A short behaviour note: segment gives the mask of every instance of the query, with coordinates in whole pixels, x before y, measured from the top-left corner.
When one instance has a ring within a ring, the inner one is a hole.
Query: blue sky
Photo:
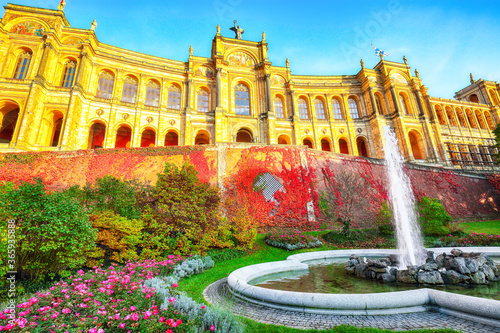
[[[234,33],[229,30],[235,18],[244,30],[243,39],[259,41],[264,30],[269,47],[268,57],[274,65],[285,66],[285,58],[289,58],[292,74],[324,75],[355,74],[360,70],[359,60],[363,58],[367,67],[373,67],[379,60],[374,56],[370,43],[390,53],[388,60],[401,62],[404,54],[413,70],[417,68],[432,97],[453,98],[454,93],[469,84],[469,73],[473,72],[475,79],[500,81],[500,1],[419,1],[415,0],[359,1],[290,1],[236,0],[183,1],[153,0],[66,0],[65,16],[73,27],[89,28],[92,20],[96,18],[98,25],[96,32],[98,39],[102,42],[144,53],[182,61],[187,61],[189,45],[193,45],[195,55],[210,57],[212,40],[216,32],[216,25],[220,23],[223,36],[234,37]],[[58,0],[11,0],[12,3],[46,8],[57,8]]]

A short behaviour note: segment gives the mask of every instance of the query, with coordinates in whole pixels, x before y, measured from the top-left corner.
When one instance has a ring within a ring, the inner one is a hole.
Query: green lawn
[[[497,235],[500,234],[500,220],[496,220],[498,221],[489,221],[471,222],[467,222],[462,224],[462,228],[463,227],[465,232],[471,232],[480,233],[493,234]]]
[[[247,253],[242,257],[216,263],[215,267],[202,273],[181,281],[179,285],[180,290],[184,291],[195,300],[199,302],[205,302],[202,295],[203,291],[209,284],[227,276],[233,271],[239,268],[250,265],[259,263],[284,260],[291,254],[312,251],[318,251],[336,249],[332,247],[323,245],[319,248],[289,252],[285,250],[268,246],[263,242],[264,234],[259,234],[251,251]],[[240,317],[246,328],[246,332],[259,333],[323,333],[339,333],[343,332],[348,333],[371,333],[390,332],[392,331],[369,328],[358,328],[350,326],[339,326],[332,329],[320,331],[316,330],[306,330],[294,329],[282,326],[262,324],[246,318]],[[410,332],[426,333],[437,332],[443,333],[456,331],[445,329],[437,330],[418,330]]]

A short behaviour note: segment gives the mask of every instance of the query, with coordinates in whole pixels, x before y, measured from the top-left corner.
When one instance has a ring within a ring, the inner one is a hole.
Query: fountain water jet
[[[412,190],[410,180],[403,170],[404,161],[400,153],[396,136],[389,126],[384,126],[385,150],[386,170],[388,182],[388,187],[389,197],[391,202],[396,229],[397,245],[399,256],[400,269],[405,269],[409,266],[422,265],[425,261],[426,256],[414,203],[415,201]]]

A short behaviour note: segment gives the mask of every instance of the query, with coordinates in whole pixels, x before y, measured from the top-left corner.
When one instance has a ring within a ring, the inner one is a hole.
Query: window
[[[198,92],[197,108],[198,112],[208,112],[209,110],[209,99],[208,92],[202,89],[201,88]]]
[[[333,115],[334,119],[339,120],[343,119],[340,103],[337,99],[332,99],[332,104],[331,102],[333,113]]]
[[[74,76],[75,78],[76,67],[77,65],[75,61],[68,61],[65,65],[64,69],[64,73],[62,86],[65,88],[70,88],[73,86]]]
[[[401,94],[400,95],[400,104],[404,115],[409,115],[408,110],[408,109],[405,97]]]
[[[377,94],[375,96],[376,104],[379,114],[385,115],[386,114],[384,106],[382,102],[382,101],[381,97]]]
[[[114,76],[108,72],[104,71],[100,75],[98,84],[97,97],[106,99],[110,99],[112,98],[114,83]]]
[[[309,119],[309,115],[307,103],[304,99],[300,98],[298,101],[299,117],[301,119]]]
[[[238,115],[250,115],[249,94],[248,88],[245,86],[241,84],[240,84],[235,87],[235,108],[236,106],[235,113]]]
[[[275,114],[277,118],[285,118],[284,113],[283,106],[283,102],[281,98],[277,97],[274,100],[274,108]]]
[[[27,51],[23,51],[19,56],[15,74],[14,77],[16,79],[24,79],[26,78],[30,63],[32,56],[31,52]]]
[[[173,85],[172,84],[169,88],[168,93],[168,108],[171,109],[180,110],[181,98],[181,93],[179,88]]]
[[[348,104],[350,112],[351,117],[352,119],[356,119],[360,118],[358,108],[357,103],[354,98],[349,98],[348,100]]]
[[[149,81],[147,85],[146,96],[146,100],[145,105],[148,106],[157,107],[159,106],[160,90],[160,85],[157,83],[153,81]]]
[[[125,76],[123,88],[122,97],[121,101],[123,102],[135,104],[136,102],[137,93],[138,89],[138,84],[137,80],[130,76],[127,76],[126,78]]]
[[[477,126],[473,116],[473,114],[471,110],[467,110],[466,113],[467,113],[467,117],[469,121],[470,126],[473,128],[477,128]]]
[[[324,120],[326,119],[324,105],[323,101],[319,99],[316,99],[314,102],[316,112],[316,116],[318,120]]]
[[[457,123],[454,116],[453,111],[450,109],[446,109],[446,111],[448,119],[450,126],[457,127]]]

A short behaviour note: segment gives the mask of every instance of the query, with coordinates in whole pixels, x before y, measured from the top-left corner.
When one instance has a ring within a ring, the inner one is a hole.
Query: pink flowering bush
[[[278,229],[270,232],[265,235],[264,241],[269,245],[275,247],[282,248],[288,250],[294,250],[304,248],[308,248],[319,247],[323,244],[315,237],[304,234],[302,231],[296,229],[294,230],[282,230]]]
[[[161,261],[149,260],[137,262],[128,262],[122,266],[114,264],[107,268],[100,266],[86,272],[79,270],[76,275],[55,284],[46,291],[38,292],[16,306],[15,319],[11,320],[8,308],[0,313],[0,332],[72,332],[98,333],[111,332],[187,332],[190,326],[197,325],[196,319],[192,320],[171,306],[161,309],[162,297],[156,296],[156,289],[145,286],[142,282],[160,276],[164,276],[172,272],[175,265],[183,261],[183,257],[170,255],[167,259]],[[170,301],[175,303],[175,297]]]
[[[450,247],[459,246],[500,246],[500,235],[490,235],[483,233],[475,233],[473,232],[469,235],[460,237],[449,234],[440,238],[440,242],[439,243],[443,246],[452,246]]]

